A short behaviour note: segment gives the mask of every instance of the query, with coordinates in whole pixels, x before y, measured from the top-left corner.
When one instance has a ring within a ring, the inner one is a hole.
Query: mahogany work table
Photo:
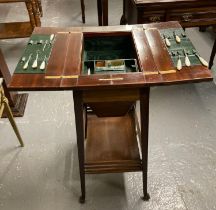
[[[143,190],[144,200],[149,200],[147,189],[148,149],[149,113],[149,95],[151,86],[178,84],[193,82],[212,81],[212,76],[210,70],[199,63],[188,67],[183,66],[181,70],[177,71],[172,60],[159,31],[168,29],[177,30],[182,30],[180,26],[177,22],[167,22],[167,23],[126,26],[94,27],[52,28],[35,28],[33,35],[46,35],[55,34],[55,39],[48,63],[45,71],[36,73],[23,73],[15,72],[12,78],[10,85],[11,90],[27,91],[42,90],[40,91],[55,90],[73,90],[74,106],[79,163],[81,186],[81,192],[80,203],[85,202],[85,174],[98,173],[109,173],[141,171],[143,175]],[[136,102],[140,100],[140,116],[136,116]],[[119,59],[112,60],[112,55],[116,55]],[[101,60],[105,57],[110,60]],[[116,43],[112,47],[110,43]],[[117,68],[117,72],[112,70]]]

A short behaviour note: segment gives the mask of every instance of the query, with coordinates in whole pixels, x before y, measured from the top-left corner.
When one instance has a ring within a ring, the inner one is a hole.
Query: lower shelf
[[[88,115],[87,137],[85,147],[85,173],[114,173],[119,172],[140,171],[142,168],[137,139],[135,126],[135,122],[133,112],[131,112],[121,117],[102,117],[100,118],[92,114]]]
[[[20,38],[29,37],[32,33],[33,29],[30,22],[12,22],[10,23],[0,23],[0,39],[18,38]]]

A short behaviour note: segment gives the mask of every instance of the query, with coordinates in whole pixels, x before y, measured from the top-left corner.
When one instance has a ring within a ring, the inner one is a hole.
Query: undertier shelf
[[[142,168],[137,139],[135,127],[135,121],[132,111],[124,116],[118,117],[97,117],[96,115],[90,114],[88,115],[87,138],[85,144],[85,173],[114,173],[121,172],[140,171]]]

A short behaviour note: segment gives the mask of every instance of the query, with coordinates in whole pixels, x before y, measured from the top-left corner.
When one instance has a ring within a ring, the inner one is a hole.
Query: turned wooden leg
[[[30,1],[26,1],[25,3],[26,5],[30,20],[31,26],[32,26],[32,30],[35,28],[36,24],[34,15],[33,11],[32,4]]]
[[[98,20],[99,26],[107,26],[108,24],[108,0],[97,0],[98,17]]]
[[[126,8],[125,10],[126,5],[125,0],[123,0],[123,13],[120,20],[120,25],[124,25],[127,24],[127,21],[125,17],[125,12]]]
[[[78,152],[79,166],[80,175],[81,187],[81,192],[80,203],[84,203],[85,201],[85,181],[84,162],[84,125],[83,112],[85,107],[84,106],[82,98],[82,91],[73,91],[74,106],[75,116],[76,129],[77,141]]]
[[[85,23],[85,7],[84,0],[81,0],[81,4],[82,18],[82,22]]]
[[[39,9],[38,11],[37,6],[35,0],[30,0],[31,2],[33,12],[36,26],[39,27],[41,26],[40,16]]]
[[[40,14],[40,17],[44,16],[43,15],[43,11],[42,7],[41,0],[36,0],[36,5],[37,3]]]
[[[148,141],[149,123],[149,100],[150,88],[148,87],[144,88],[143,87],[140,91],[140,114],[141,132],[141,143],[142,159],[143,185],[143,195],[144,195],[143,199],[147,201],[148,199],[149,201],[150,197],[148,193],[147,188],[148,162]]]
[[[18,129],[13,117],[13,115],[10,108],[8,103],[8,99],[7,98],[3,96],[3,100],[4,106],[5,109],[9,120],[18,139],[20,143],[21,147],[24,147],[24,144]]]

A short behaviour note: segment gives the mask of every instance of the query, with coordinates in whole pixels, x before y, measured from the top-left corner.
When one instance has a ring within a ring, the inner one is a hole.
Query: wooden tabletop
[[[48,27],[35,28],[33,34],[58,34],[48,64],[46,74],[14,74],[10,86],[10,90],[45,90],[63,90],[84,89],[113,88],[125,88],[151,86],[176,84],[192,82],[210,81],[213,79],[210,71],[208,68],[201,65],[197,65],[189,67],[185,67],[180,71],[176,71],[176,69],[171,62],[170,57],[164,43],[160,37],[159,37],[156,29],[177,28],[182,27],[176,22],[168,22],[164,23],[157,23],[140,25],[122,26],[88,27],[56,28]],[[113,34],[126,34],[124,33],[131,34],[135,45],[140,72],[118,74],[118,73],[86,75],[82,74],[82,63],[83,37],[88,36],[95,36],[95,34],[102,36]],[[64,42],[62,37],[69,35],[70,33],[70,38],[68,38],[67,51],[65,51]],[[56,77],[51,74],[59,75]],[[53,71],[54,73],[48,74]]]

